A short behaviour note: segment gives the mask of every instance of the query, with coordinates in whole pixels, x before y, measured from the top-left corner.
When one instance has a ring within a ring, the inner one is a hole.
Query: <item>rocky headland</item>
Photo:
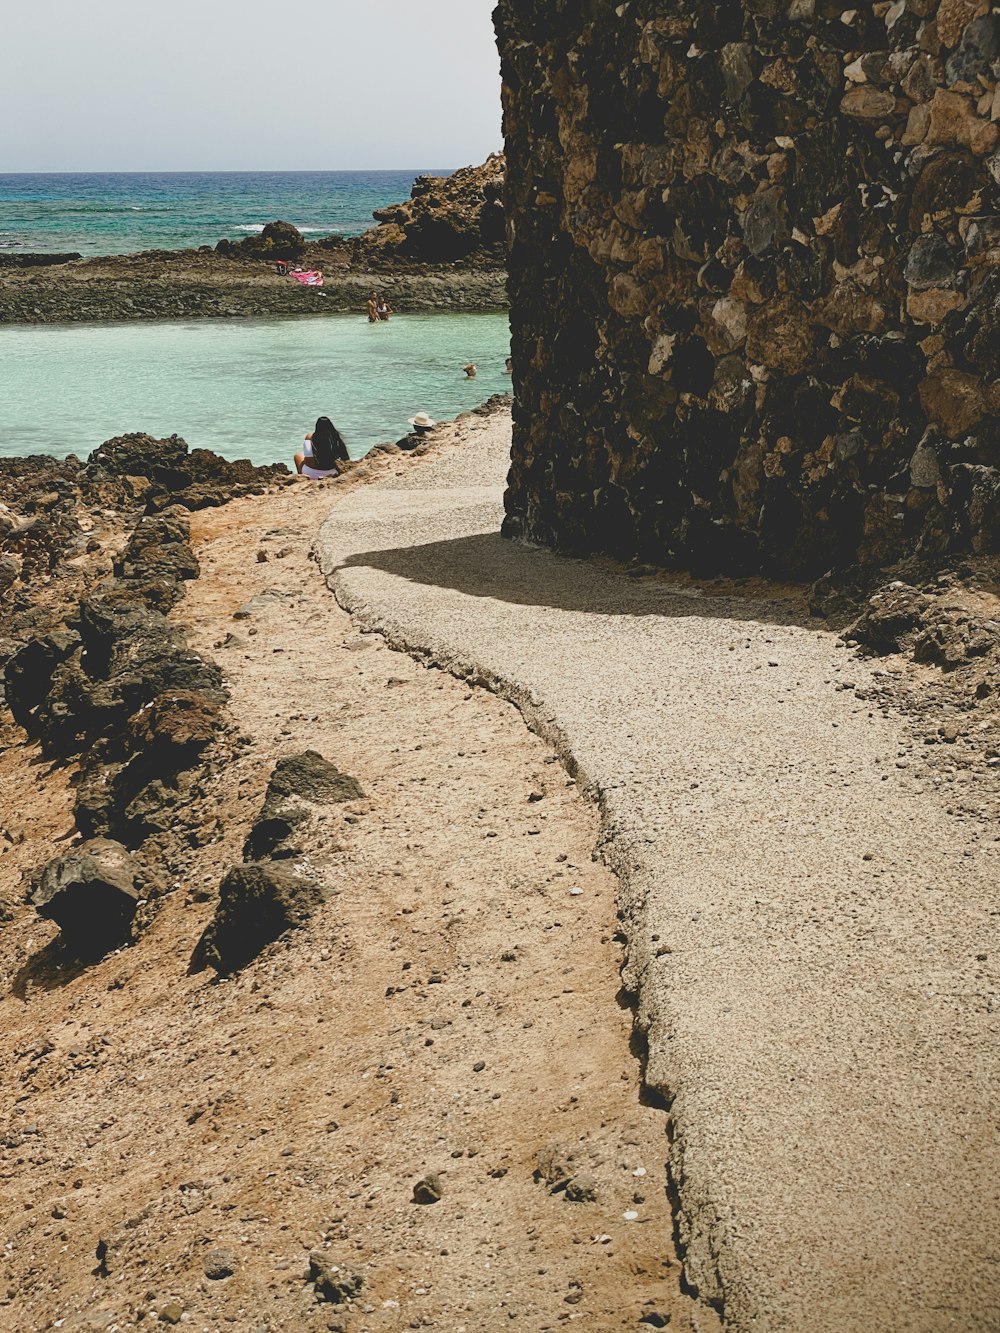
[[[275,221],[261,233],[236,242],[225,238],[215,247],[83,259],[72,255],[0,255],[0,323],[42,323],[363,312],[371,289],[383,290],[395,310],[495,310],[507,308],[503,206],[504,158],[497,153],[480,166],[463,169],[446,178],[423,176],[416,180],[410,200],[376,213],[378,225],[354,239],[335,235],[307,242],[291,224]],[[276,260],[286,260],[325,273],[323,288],[306,287],[276,272]]]

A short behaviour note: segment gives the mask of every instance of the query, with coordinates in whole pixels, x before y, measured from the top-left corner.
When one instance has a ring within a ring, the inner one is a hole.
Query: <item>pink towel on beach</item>
[[[289,275],[299,282],[304,285],[317,286],[322,286],[324,281],[322,272],[317,271],[306,271],[302,272],[293,272]]]

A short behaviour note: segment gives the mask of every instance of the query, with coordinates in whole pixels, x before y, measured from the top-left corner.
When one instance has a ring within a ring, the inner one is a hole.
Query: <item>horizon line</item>
[[[333,167],[293,168],[271,167],[235,168],[131,168],[127,169],[105,168],[85,168],[50,170],[39,169],[27,170],[0,170],[0,176],[29,175],[172,175],[303,174],[371,173],[380,172],[397,174],[414,171],[445,170],[452,173],[463,168],[457,167],[438,168],[405,166],[390,167]]]

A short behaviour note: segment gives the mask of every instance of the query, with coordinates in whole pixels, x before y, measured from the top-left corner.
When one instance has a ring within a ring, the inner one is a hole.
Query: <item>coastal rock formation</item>
[[[0,253],[0,269],[7,268],[13,268],[17,269],[56,266],[82,259],[80,252],[52,252],[30,253]]]
[[[994,551],[1000,534],[1000,271],[998,17],[984,0],[905,0],[868,7],[813,0],[696,4],[688,0],[601,0],[577,7],[502,0],[497,11],[509,168],[506,191],[517,406],[506,532],[573,550],[684,564],[699,571],[761,569],[803,577],[855,562],[882,566],[914,551],[933,559],[951,550]]]
[[[306,242],[300,231],[292,223],[276,220],[265,225],[260,233],[248,236],[238,243],[222,240],[216,247],[218,254],[242,256],[258,259],[279,260],[298,260],[306,250]]]
[[[492,154],[482,166],[462,168],[448,177],[420,176],[415,181],[409,201],[374,212],[373,216],[380,226],[359,238],[355,244],[358,249],[394,250],[407,257],[430,262],[444,262],[465,259],[477,251],[487,251],[502,262],[505,243],[505,221],[502,201],[506,166],[504,154]]]
[[[110,439],[86,462],[43,458],[0,460],[0,563],[4,636],[0,643],[3,692],[13,720],[35,738],[48,758],[78,764],[74,815],[83,837],[112,836],[135,849],[149,834],[183,825],[178,813],[188,802],[191,770],[220,731],[225,693],[219,669],[189,648],[184,628],[167,617],[199,569],[190,545],[186,511],[275,486],[287,473],[283,466],[258,468],[245,461],[230,463],[207,451],[191,451],[179,436],[159,441],[140,433]]]
[[[374,214],[380,224],[353,238],[337,235],[307,240],[289,222],[270,221],[260,234],[188,250],[147,252],[82,260],[69,256],[17,256],[17,263],[0,264],[0,324],[209,317],[222,318],[363,311],[372,287],[387,293],[395,310],[501,310],[507,306],[505,229],[503,200],[505,158],[497,153],[480,166],[464,168],[447,177],[420,176],[409,200]],[[274,260],[291,260],[324,272],[323,288],[303,286],[277,273]]]

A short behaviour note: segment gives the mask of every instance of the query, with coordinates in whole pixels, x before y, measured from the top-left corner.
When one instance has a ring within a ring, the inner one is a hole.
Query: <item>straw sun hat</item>
[[[427,414],[422,412],[417,414],[412,418],[408,419],[410,424],[418,429],[429,429],[435,426],[436,422]]]

